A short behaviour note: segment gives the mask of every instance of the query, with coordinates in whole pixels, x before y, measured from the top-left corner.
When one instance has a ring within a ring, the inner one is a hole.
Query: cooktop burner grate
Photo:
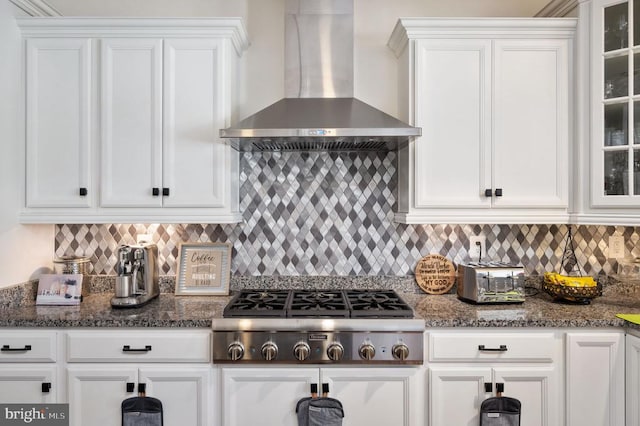
[[[286,309],[291,293],[287,290],[264,291],[256,290],[244,290],[235,296],[224,309],[223,314],[224,317],[286,317]]]
[[[342,291],[320,290],[316,291],[312,290],[293,290],[289,303],[288,312],[288,317],[334,317],[347,318],[350,316],[344,293]]]
[[[249,290],[243,290],[233,298],[223,311],[223,317],[266,317],[277,318],[294,317],[359,318],[413,318],[413,311],[400,297],[395,291],[391,290]]]
[[[350,308],[352,318],[375,317],[383,317],[404,318],[413,316],[413,310],[392,290],[378,290],[374,291],[364,290],[345,290],[345,294]]]

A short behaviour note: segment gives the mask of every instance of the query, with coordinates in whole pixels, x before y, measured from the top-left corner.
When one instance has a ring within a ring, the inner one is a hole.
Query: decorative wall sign
[[[231,243],[185,243],[179,246],[179,259],[175,293],[179,295],[229,295],[229,289],[231,254]]]
[[[415,271],[416,281],[422,290],[430,294],[443,294],[448,292],[452,287],[455,281],[456,271],[454,264],[450,260],[443,256],[438,254],[431,254],[422,258],[418,263]]]

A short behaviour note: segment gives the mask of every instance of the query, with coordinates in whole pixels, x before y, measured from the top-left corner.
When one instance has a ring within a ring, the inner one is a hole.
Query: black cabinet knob
[[[50,390],[52,386],[50,382],[44,382],[41,387],[42,393],[49,393]]]
[[[501,197],[503,195],[503,191],[502,188],[496,188],[495,192],[495,196],[497,197]]]
[[[158,196],[160,195],[160,191],[159,188],[155,187],[153,188],[152,189],[152,196]]]
[[[169,188],[163,188],[162,191],[162,195],[164,196],[168,196],[170,195],[170,191]]]
[[[484,195],[486,196],[484,197],[491,197],[492,195],[492,191],[489,187],[489,189],[485,189]]]
[[[88,192],[87,188],[83,187],[79,188],[79,195],[82,196],[87,196]]]
[[[127,382],[126,385],[126,391],[127,393],[131,393],[134,392],[135,388],[135,383],[131,382]]]

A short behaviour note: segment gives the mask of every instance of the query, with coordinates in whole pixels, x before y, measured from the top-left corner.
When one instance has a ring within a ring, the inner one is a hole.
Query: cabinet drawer
[[[530,333],[526,332],[492,333],[450,333],[429,333],[429,362],[491,362],[495,361],[520,362],[552,362],[561,358],[562,344],[561,338],[554,333]]]
[[[175,332],[165,331],[70,331],[67,335],[67,362],[176,362],[181,363],[210,362],[211,358],[210,349],[210,331],[192,331]]]
[[[57,336],[55,332],[51,331],[0,331],[0,363],[11,362],[57,362],[56,350],[57,346],[56,341]]]

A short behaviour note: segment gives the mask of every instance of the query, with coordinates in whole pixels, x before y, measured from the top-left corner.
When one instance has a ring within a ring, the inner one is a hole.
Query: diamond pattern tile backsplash
[[[115,252],[120,243],[134,244],[138,234],[152,234],[159,248],[161,274],[175,275],[179,242],[229,242],[233,243],[232,275],[379,275],[402,276],[411,275],[418,260],[426,254],[439,253],[458,263],[468,260],[467,246],[470,236],[482,234],[487,238],[487,258],[509,262],[521,262],[530,274],[559,269],[569,227],[565,225],[493,225],[471,224],[405,225],[392,222],[397,193],[396,153],[278,153],[263,153],[242,153],[240,163],[240,200],[245,222],[238,224],[115,224],[57,225],[55,246],[56,256],[72,254],[91,256],[94,274],[114,274]],[[575,251],[579,263],[587,274],[616,273],[618,262],[606,258],[606,242],[610,234],[623,233],[627,246],[627,252],[640,257],[640,233],[634,227],[590,226],[575,226],[573,230]]]

